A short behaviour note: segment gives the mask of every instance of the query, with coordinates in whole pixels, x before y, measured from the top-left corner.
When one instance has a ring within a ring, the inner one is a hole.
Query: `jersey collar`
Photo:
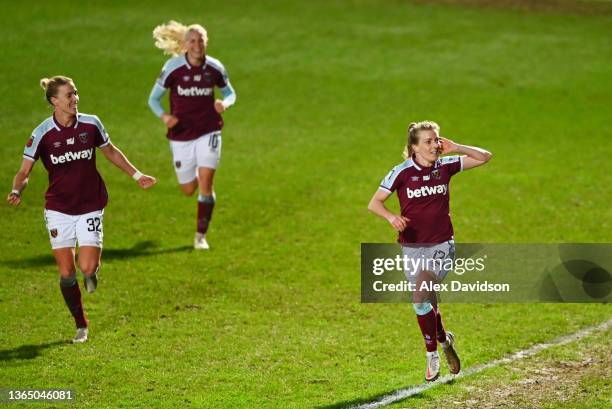
[[[53,123],[55,128],[59,131],[63,130],[61,129],[77,128],[79,121],[79,113],[76,114],[75,119],[74,125],[73,125],[69,127],[62,126],[56,119],[54,113],[52,116]]]
[[[184,53],[183,56],[184,61],[187,68],[191,70],[191,68],[195,67],[196,68],[200,68],[203,70],[206,68],[207,64],[207,59],[205,54],[204,59],[204,60],[201,66],[200,67],[194,66],[191,65],[187,57],[187,53]]]
[[[437,159],[432,166],[428,167],[424,167],[418,164],[416,160],[414,153],[413,155],[410,160],[411,160],[413,165],[416,169],[420,171],[424,169],[426,170],[438,168],[439,166],[440,159]]]

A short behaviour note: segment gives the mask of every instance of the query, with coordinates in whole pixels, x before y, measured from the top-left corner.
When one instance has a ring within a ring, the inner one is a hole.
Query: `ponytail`
[[[206,47],[208,41],[207,32],[204,27],[198,24],[193,24],[189,26],[186,26],[181,23],[171,20],[166,24],[158,25],[153,31],[153,37],[155,41],[155,46],[164,51],[165,54],[176,56],[186,51],[185,40],[189,32],[196,31],[202,36]]]
[[[57,96],[60,86],[68,84],[72,84],[74,87],[74,83],[72,79],[68,77],[59,75],[48,78],[42,78],[40,81],[40,85],[45,92],[45,96],[49,104],[52,105],[51,98]]]

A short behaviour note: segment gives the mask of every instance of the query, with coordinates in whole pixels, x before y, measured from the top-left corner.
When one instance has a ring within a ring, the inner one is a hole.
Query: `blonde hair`
[[[440,127],[436,122],[425,120],[427,121],[416,122],[410,123],[408,129],[408,135],[406,147],[404,149],[403,155],[404,159],[408,159],[412,156],[414,152],[411,146],[418,144],[419,140],[418,132],[422,130],[433,130],[439,133]]]
[[[165,54],[176,56],[185,52],[186,50],[185,44],[186,38],[189,33],[194,31],[200,34],[203,39],[205,48],[208,42],[207,30],[202,26],[198,24],[194,24],[186,26],[181,23],[171,20],[166,24],[162,24],[156,27],[153,31],[153,37],[155,40],[155,46],[164,51]]]
[[[59,75],[48,78],[44,78],[40,80],[40,86],[44,89],[46,98],[49,104],[52,105],[51,98],[57,96],[60,86],[70,84],[74,86],[74,83],[72,79],[68,77]]]

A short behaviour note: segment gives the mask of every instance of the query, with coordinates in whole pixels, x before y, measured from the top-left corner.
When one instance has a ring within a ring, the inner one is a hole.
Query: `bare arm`
[[[19,205],[21,201],[21,194],[28,184],[29,176],[33,168],[35,162],[27,159],[23,159],[21,166],[19,170],[14,177],[12,186],[12,190],[7,197],[7,202],[12,205],[15,206]]]
[[[382,189],[378,189],[373,196],[368,205],[368,210],[377,215],[383,218],[389,222],[395,230],[399,231],[403,231],[407,226],[410,220],[405,217],[400,215],[396,215],[387,209],[384,203],[392,194]]]
[[[140,172],[132,165],[124,154],[115,146],[111,143],[100,148],[100,149],[107,159],[116,166],[130,176],[136,180],[141,188],[146,189],[152,186],[156,183],[156,179],[148,175],[144,175]]]
[[[486,163],[491,159],[492,153],[481,148],[458,144],[446,138],[440,138],[442,146],[442,154],[451,153],[456,153],[466,155],[463,159],[463,170],[474,168],[482,165]]]

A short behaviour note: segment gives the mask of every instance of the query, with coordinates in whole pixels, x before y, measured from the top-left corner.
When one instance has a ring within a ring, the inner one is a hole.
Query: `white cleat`
[[[76,334],[72,342],[75,343],[85,343],[88,339],[88,328],[86,327],[84,328],[77,328]]]
[[[196,232],[194,242],[194,249],[201,250],[207,250],[210,248],[208,244],[206,239],[206,235],[198,232]]]
[[[425,379],[428,382],[433,382],[439,377],[440,373],[440,360],[437,351],[432,352],[427,352],[427,363]]]

